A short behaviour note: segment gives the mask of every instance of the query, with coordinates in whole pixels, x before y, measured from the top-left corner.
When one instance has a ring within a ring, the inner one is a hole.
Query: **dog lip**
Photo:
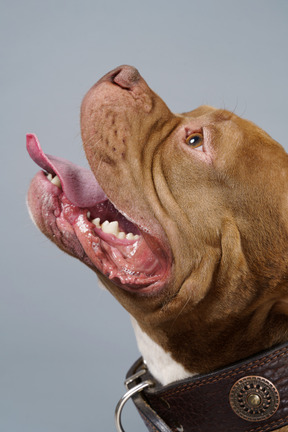
[[[52,185],[45,175],[43,171],[40,171],[33,183],[38,187],[37,194],[31,189],[31,197],[37,201],[31,208],[34,219],[39,222],[48,237],[52,236],[57,245],[64,248],[67,252],[89,263],[89,266],[96,269],[122,289],[135,292],[150,294],[158,290],[164,284],[169,271],[164,251],[160,252],[157,240],[139,232],[137,239],[131,240],[119,240],[114,235],[103,232],[90,221],[86,209],[82,209],[72,204],[67,198],[62,190]]]

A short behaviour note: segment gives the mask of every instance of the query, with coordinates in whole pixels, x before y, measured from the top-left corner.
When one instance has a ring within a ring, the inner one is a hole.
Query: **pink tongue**
[[[106,200],[107,198],[104,192],[99,185],[91,171],[80,167],[64,159],[48,155],[45,154],[41,148],[37,137],[33,134],[27,134],[27,149],[30,156],[36,164],[49,173],[53,174],[57,174],[61,182],[62,188],[67,198],[75,205],[79,207],[93,207],[98,203]]]

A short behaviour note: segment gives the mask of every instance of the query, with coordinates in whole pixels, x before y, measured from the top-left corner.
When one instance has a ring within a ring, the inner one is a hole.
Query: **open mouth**
[[[63,159],[48,155],[43,152],[35,135],[29,134],[27,138],[27,149],[30,156],[43,170],[37,174],[32,182],[28,196],[29,207],[36,223],[44,233],[60,247],[98,270],[117,285],[129,290],[145,292],[153,292],[163,286],[168,277],[169,268],[167,255],[157,239],[131,221],[116,208],[103,191],[91,171],[80,167]]]

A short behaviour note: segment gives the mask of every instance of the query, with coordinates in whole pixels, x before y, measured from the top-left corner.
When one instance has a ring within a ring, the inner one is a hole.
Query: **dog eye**
[[[203,135],[200,133],[193,133],[187,137],[185,141],[187,145],[191,146],[192,148],[196,148],[201,146],[202,144],[203,146]]]

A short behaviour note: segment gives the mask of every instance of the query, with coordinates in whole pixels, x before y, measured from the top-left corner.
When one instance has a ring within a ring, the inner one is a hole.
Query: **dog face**
[[[53,185],[42,171],[37,174],[29,188],[28,201],[34,220],[44,234],[66,252],[80,259],[97,273],[103,283],[138,322],[141,328],[189,371],[206,372],[288,339],[287,300],[287,156],[282,147],[258,127],[228,111],[205,107],[179,115],[173,114],[164,103],[148,86],[136,69],[124,65],[104,76],[84,97],[81,110],[81,129],[84,148],[92,172],[87,172],[67,162],[44,154],[32,135],[28,141],[28,149],[34,160],[46,171],[59,177],[62,187]]]

